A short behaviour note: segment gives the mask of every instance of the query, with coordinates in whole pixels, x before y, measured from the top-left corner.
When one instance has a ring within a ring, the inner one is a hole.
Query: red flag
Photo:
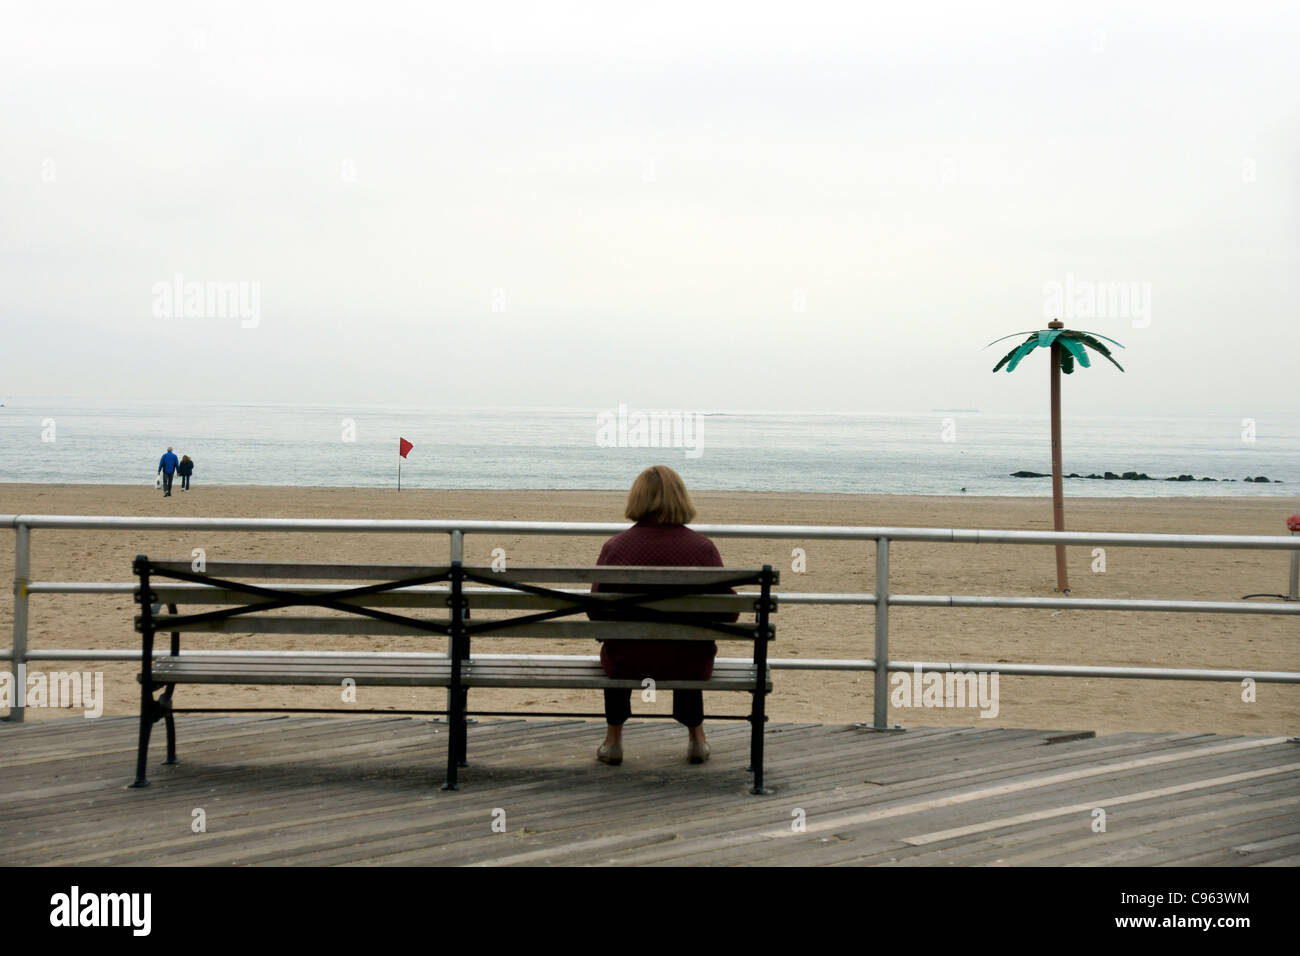
[[[399,437],[399,453],[401,457],[405,458],[413,447],[413,444],[407,440]]]

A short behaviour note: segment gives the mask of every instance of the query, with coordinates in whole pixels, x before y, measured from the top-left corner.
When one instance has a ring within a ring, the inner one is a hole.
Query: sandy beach
[[[1288,670],[1300,670],[1300,628],[1294,618],[1160,613],[894,608],[891,612],[891,657],[902,659]],[[0,513],[621,521],[621,491],[471,491],[202,486],[166,499],[151,487],[2,484]],[[983,720],[975,709],[891,709],[891,722],[907,725],[970,725],[1120,731],[1194,731],[1258,735],[1293,734],[1300,723],[1300,690],[1293,685],[1259,684],[1255,702],[1243,702],[1241,686],[1229,683],[1003,677],[997,717]],[[377,562],[444,561],[446,536],[429,541],[413,535],[133,533],[33,532],[32,580],[129,580],[132,556],[189,557],[193,548],[205,548],[208,558]],[[818,524],[1042,530],[1052,526],[1049,499],[700,492],[694,495],[701,524]],[[1104,573],[1095,573],[1090,549],[1080,547],[1068,549],[1073,596],[1234,601],[1247,593],[1285,591],[1289,558],[1280,552],[1108,548]],[[1051,596],[1055,579],[1050,547],[894,543],[891,550],[892,588],[901,593]],[[1285,516],[1300,510],[1300,499],[1075,498],[1067,500],[1068,528],[1107,531],[1285,535]],[[872,591],[874,545],[850,542],[718,540],[728,565],[774,564],[782,570],[781,591]],[[88,647],[138,649],[131,602],[125,596],[33,596],[28,645],[34,649]],[[871,673],[776,672],[769,712],[774,720],[839,723],[871,719]],[[869,607],[786,607],[778,614],[777,657],[861,659],[872,656],[873,610]],[[517,563],[593,563],[601,543],[598,537],[469,536],[466,559],[485,563],[499,546]],[[178,706],[254,705],[333,706],[339,694],[318,688],[188,688],[178,692]],[[600,695],[587,692],[474,692],[470,706],[486,709],[600,710]],[[128,714],[139,707],[135,664],[95,664],[105,675],[105,713]],[[357,706],[436,709],[444,704],[442,691],[365,690]],[[368,648],[429,650],[420,638],[366,639]],[[292,647],[342,649],[358,642],[295,636]],[[711,695],[705,707],[734,714],[744,707],[734,695]],[[0,575],[13,579],[11,531],[0,546]],[[6,585],[0,608],[7,647],[12,624],[12,597]],[[569,642],[546,652],[594,654],[589,642]],[[806,550],[807,572],[791,572],[791,548]],[[495,642],[488,650],[539,650],[532,642]],[[187,638],[186,647],[222,646],[215,637]],[[49,708],[29,710],[29,720],[69,714]],[[663,697],[657,705],[634,703],[634,711],[667,710]],[[260,638],[238,638],[240,647],[259,647]],[[723,646],[722,656],[739,655],[739,645]]]

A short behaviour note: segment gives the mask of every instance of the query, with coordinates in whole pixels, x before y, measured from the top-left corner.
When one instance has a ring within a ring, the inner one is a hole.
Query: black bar
[[[1061,914],[1068,909],[1070,939],[1085,947],[1098,943],[1111,953],[1126,936],[1144,939],[1169,937],[1173,953],[1203,947],[1188,945],[1196,936],[1213,940],[1204,950],[1257,949],[1295,929],[1294,867],[1176,867],[1156,870],[1133,867],[998,868],[980,871],[976,879],[966,867],[902,867],[889,874],[888,916],[895,925],[934,926],[934,900],[960,900],[962,912],[983,914],[989,926],[1016,927],[1021,937],[1044,938],[1061,929]],[[352,912],[381,913],[389,935],[421,932],[429,927],[429,880],[411,879],[427,873],[402,866],[298,869],[287,879],[283,859],[246,867],[35,867],[13,871],[6,898],[11,937],[31,941],[35,952],[57,952],[72,943],[99,947],[108,939],[133,940],[130,928],[73,928],[51,924],[52,898],[76,885],[83,894],[110,892],[151,893],[150,934],[137,942],[176,947],[193,942],[197,933],[215,946],[249,950],[250,929],[262,933],[272,945],[324,952],[338,947],[340,923],[326,919],[286,920],[286,913],[317,914],[323,900],[345,900]],[[467,924],[492,926],[503,947],[518,948],[537,942],[537,927],[554,920],[554,895],[537,893],[538,872],[529,868],[467,869],[455,905],[457,917]],[[1176,912],[1167,903],[1154,906],[1120,903],[1122,893],[1213,892],[1249,895],[1248,904],[1184,907],[1180,915],[1250,917],[1249,928],[1167,931],[1120,926],[1117,918],[1152,915],[1159,919]],[[775,849],[755,858],[759,866],[734,868],[710,883],[710,913],[690,912],[682,922],[687,934],[706,935],[720,913],[751,913],[758,895],[771,888],[772,878],[760,865],[781,865],[781,852]],[[636,847],[611,847],[605,857],[589,859],[598,866],[553,868],[541,876],[547,885],[574,898],[593,898],[609,888],[613,871]],[[807,931],[807,916],[796,907],[769,906],[763,915],[765,932],[774,939]],[[859,870],[827,868],[821,877],[836,894],[851,895],[865,880]],[[238,900],[238,908],[196,924],[195,901]],[[411,865],[452,866],[462,861],[435,848]],[[471,830],[449,832],[449,841],[482,831],[476,819]],[[511,894],[508,916],[501,908],[501,893]],[[706,865],[712,860],[703,855],[687,862]]]

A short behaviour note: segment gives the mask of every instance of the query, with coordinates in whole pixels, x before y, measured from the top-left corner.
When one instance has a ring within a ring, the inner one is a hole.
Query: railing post
[[[1300,550],[1293,550],[1291,553],[1290,564],[1290,573],[1288,597],[1290,601],[1300,601]],[[1293,537],[1297,533],[1293,531],[1292,533]]]
[[[889,730],[888,717],[889,650],[888,644],[889,590],[889,539],[881,536],[877,539],[876,560],[875,648],[874,715],[873,728],[878,731]]]
[[[26,662],[28,619],[28,588],[30,581],[30,529],[28,525],[20,523],[15,526],[15,561],[12,656],[10,662],[13,669],[13,697],[7,718],[14,723],[23,723],[26,691]]]

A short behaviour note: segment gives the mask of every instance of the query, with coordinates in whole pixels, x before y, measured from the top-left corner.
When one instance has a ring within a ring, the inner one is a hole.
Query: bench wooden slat
[[[595,583],[665,585],[705,585],[748,576],[754,578],[762,573],[761,569],[701,567],[697,568],[675,568],[628,566],[547,566],[543,567],[517,566],[500,573],[489,566],[465,566],[466,573],[531,583]],[[356,580],[397,580],[414,577],[450,573],[447,565],[392,565],[348,564],[329,562],[301,563],[242,562],[209,561],[200,573],[217,578],[249,578],[278,577],[287,579]],[[156,569],[194,572],[191,560],[160,560],[151,562]],[[774,582],[779,579],[779,572],[774,572]]]
[[[415,686],[448,687],[451,680],[450,663],[430,664],[410,664],[395,668],[372,668],[321,663],[315,664],[296,661],[262,666],[234,665],[226,661],[162,663],[154,668],[153,678],[156,683],[187,683],[306,685],[342,686],[344,679],[351,679],[359,686]]]
[[[196,572],[190,560],[158,560],[150,562],[155,568],[197,573],[219,578],[248,578],[277,577],[287,579],[345,580],[351,579],[371,581],[382,580],[392,581],[412,577],[450,573],[448,565],[387,565],[349,564],[330,562],[298,563],[207,561],[202,571]]]
[[[193,652],[158,660],[152,672],[156,683],[291,684],[341,686],[344,679],[351,679],[359,686],[373,685],[449,687],[451,670],[450,660],[391,663],[332,657],[285,657],[269,652],[260,655],[250,654],[235,658]],[[527,655],[462,661],[463,683],[468,687],[586,689],[613,687],[642,689],[643,683],[638,679],[613,679],[606,677],[598,660],[576,658],[572,661],[538,660]],[[754,688],[756,670],[752,664],[743,662],[717,662],[710,680],[656,680],[656,689],[734,690]],[[772,686],[768,672],[767,689]]]
[[[582,619],[560,619],[511,627],[498,631],[472,634],[474,640],[493,638],[528,638],[551,639],[564,638],[605,640],[610,639],[633,640],[737,641],[753,642],[753,632],[735,636],[728,634],[687,625],[629,621],[590,621]],[[471,624],[486,624],[491,622],[471,620]],[[775,629],[769,625],[772,635],[768,640],[774,639]],[[737,626],[746,627],[750,625],[738,622]]]
[[[164,585],[151,587],[160,604],[234,606],[261,603],[257,597],[236,590],[195,585]],[[578,606],[576,602],[554,597],[503,590],[498,592],[466,591],[465,597],[471,610],[547,610]],[[451,590],[444,587],[418,587],[362,597],[338,599],[343,603],[381,608],[401,607],[446,609]],[[729,612],[752,613],[759,598],[757,593],[732,595],[717,595],[665,599],[645,605],[665,612]],[[279,589],[308,597],[330,590],[330,586],[321,586],[317,589],[307,590],[300,587]],[[612,601],[626,595],[599,593],[591,596],[599,600]],[[773,598],[772,612],[776,612],[777,600]]]
[[[307,658],[300,658],[295,660],[233,661],[228,659],[201,661],[178,659],[156,664],[154,673],[179,673],[202,670],[209,671],[227,670],[231,672],[266,673],[282,670],[296,670],[306,673],[337,672],[346,677],[361,674],[391,674],[420,669],[436,670],[447,666],[448,661],[411,663],[393,665],[356,661],[347,662],[327,661],[317,661]]]
[[[153,618],[158,632],[178,631],[204,633],[259,634],[306,634],[360,636],[434,634],[414,626],[353,615],[341,615],[334,617],[315,617],[242,615],[226,619],[174,624],[172,615],[160,615]],[[474,639],[496,638],[587,639],[730,641],[753,641],[752,635],[732,635],[681,624],[617,621],[590,621],[583,619],[562,619],[521,625],[494,632],[473,634]],[[431,623],[448,624],[447,618],[428,618]],[[486,624],[491,622],[470,620],[472,624]]]
[[[494,571],[491,567],[467,567],[465,571],[479,576],[499,578],[503,581],[515,580],[528,583],[592,583],[701,586],[744,578],[757,579],[762,573],[762,568],[672,567],[648,566],[510,566],[503,572]],[[779,580],[779,572],[773,571],[773,584]]]
[[[388,622],[356,615],[342,615],[335,617],[313,617],[241,615],[230,618],[193,623],[172,623],[176,615],[155,615],[153,621],[157,632],[227,633],[232,634],[303,634],[363,636],[403,635],[424,634],[445,640],[445,635],[408,625]],[[431,623],[448,624],[448,618],[428,618]]]
[[[577,662],[570,664],[538,661],[523,656],[514,658],[500,658],[487,661],[471,660],[464,680],[469,687],[501,687],[578,689],[611,687],[641,690],[643,686],[642,679],[614,679],[606,676],[598,662]],[[751,663],[717,663],[714,668],[712,677],[706,681],[675,679],[655,680],[656,690],[690,689],[709,690],[746,690],[754,688],[756,671]],[[767,689],[772,689],[769,670]]]

